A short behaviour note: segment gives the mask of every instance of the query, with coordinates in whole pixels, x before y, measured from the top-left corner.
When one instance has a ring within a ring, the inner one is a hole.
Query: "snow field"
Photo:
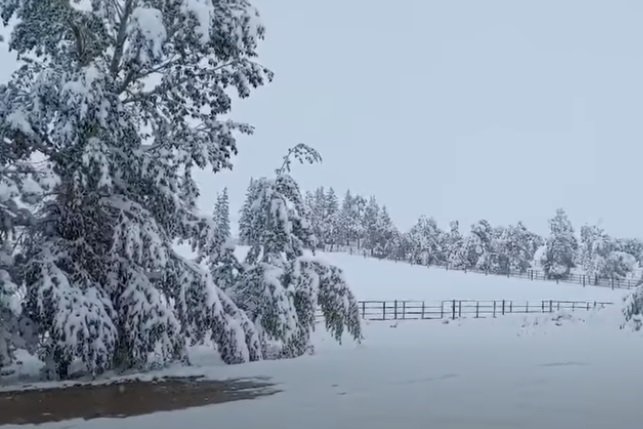
[[[234,366],[212,366],[205,355],[201,356],[201,367],[181,368],[164,371],[175,375],[204,373],[213,378],[270,377],[283,392],[271,397],[118,420],[103,419],[49,424],[46,428],[71,428],[104,429],[113,428],[160,429],[182,427],[203,427],[204,422],[211,421],[226,429],[245,429],[256,426],[285,429],[359,428],[380,429],[395,427],[483,428],[639,428],[640,418],[639,394],[643,376],[639,370],[643,341],[640,335],[618,329],[619,313],[614,309],[584,314],[585,320],[567,320],[559,326],[548,316],[456,321],[448,324],[423,321],[408,321],[393,325],[388,322],[370,322],[365,327],[366,340],[360,346],[349,341],[340,347],[320,331],[315,337],[316,354],[293,360],[270,361]]]
[[[453,299],[488,300],[520,300],[524,301],[561,300],[619,302],[629,291],[621,289],[612,290],[604,287],[574,285],[574,284],[526,280],[493,275],[484,275],[459,271],[449,271],[436,267],[427,267],[392,261],[375,259],[341,253],[320,253],[320,257],[342,268],[348,283],[358,300],[423,300],[436,302]]]

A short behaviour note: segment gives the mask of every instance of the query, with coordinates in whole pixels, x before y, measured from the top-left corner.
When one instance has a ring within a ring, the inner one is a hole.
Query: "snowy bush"
[[[625,304],[623,309],[623,313],[625,318],[625,325],[630,326],[633,330],[638,331],[643,327],[643,286],[640,286],[625,298]]]

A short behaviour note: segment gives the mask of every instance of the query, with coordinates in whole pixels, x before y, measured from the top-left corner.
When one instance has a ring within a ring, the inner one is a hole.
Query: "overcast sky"
[[[541,234],[557,207],[566,208],[577,229],[582,224],[600,222],[613,235],[643,237],[643,203],[640,196],[643,129],[643,1],[541,0],[537,1],[493,0],[402,0],[397,2],[374,0],[254,0],[269,31],[261,49],[261,62],[277,73],[274,82],[233,107],[232,117],[255,125],[255,136],[240,138],[240,153],[233,173],[199,176],[203,190],[202,209],[210,212],[216,191],[228,185],[234,210],[238,208],[250,177],[270,174],[287,148],[301,141],[317,148],[325,159],[321,166],[299,167],[294,171],[304,187],[332,186],[342,195],[347,188],[365,195],[375,194],[403,230],[411,226],[420,214],[433,215],[444,228],[450,219],[459,219],[464,229],[482,217],[497,225],[522,221]]]

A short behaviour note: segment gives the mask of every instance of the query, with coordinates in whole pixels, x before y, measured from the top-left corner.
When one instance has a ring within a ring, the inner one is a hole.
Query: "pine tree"
[[[393,250],[393,245],[392,241],[397,234],[397,230],[390,217],[386,206],[382,206],[381,210],[379,211],[377,221],[375,242],[374,255],[379,258],[388,258],[391,254]]]
[[[488,221],[484,220],[481,220],[471,226],[471,236],[472,240],[470,243],[473,247],[469,249],[469,260],[473,268],[489,272],[493,272],[496,264],[496,256],[492,247],[494,236],[494,230]]]
[[[450,229],[448,233],[446,233],[444,241],[446,261],[447,267],[459,268],[463,266],[463,261],[459,260],[460,252],[462,245],[463,237],[459,230],[459,222],[456,220],[450,222]]]
[[[316,306],[320,304],[327,326],[339,340],[345,328],[355,339],[360,337],[359,315],[355,300],[344,280],[339,269],[305,255],[304,249],[314,250],[315,239],[307,220],[308,214],[298,184],[290,174],[291,157],[306,161],[316,162],[321,159],[315,151],[303,145],[299,145],[290,150],[274,179],[263,178],[256,181],[256,199],[248,218],[252,221],[250,228],[255,232],[250,243],[251,248],[246,257],[243,273],[229,292],[234,302],[247,313],[259,332],[264,357],[291,357],[300,355],[305,352],[309,345],[310,334],[314,327]]]
[[[410,256],[413,263],[424,265],[436,265],[444,262],[446,258],[443,246],[443,233],[439,228],[436,222],[433,218],[428,218],[422,215],[418,221],[409,232],[408,237],[410,244]]]
[[[226,240],[231,237],[230,221],[229,202],[229,198],[227,188],[224,188],[221,194],[217,195],[217,199],[215,203],[213,218],[220,235]]]
[[[64,378],[70,363],[79,358],[91,374],[110,368],[142,366],[184,357],[186,342],[197,341],[211,331],[224,361],[252,355],[252,342],[232,334],[233,322],[238,312],[227,304],[207,273],[179,257],[173,250],[174,240],[188,240],[198,251],[220,244],[215,227],[195,214],[198,188],[192,176],[194,168],[210,167],[214,173],[231,166],[230,157],[237,152],[233,132],[251,132],[251,127],[218,118],[230,110],[230,88],[244,98],[271,75],[253,61],[258,40],[265,32],[256,19],[257,13],[246,0],[233,0],[208,4],[186,0],[92,1],[89,8],[78,8],[76,2],[31,0],[6,0],[0,3],[0,11],[5,22],[17,18],[10,45],[22,60],[10,83],[1,89],[2,139],[21,144],[29,154],[39,151],[51,164],[59,182],[44,202],[36,223],[29,231],[29,241],[35,245],[26,250],[26,298],[23,311],[36,321],[43,343],[39,353],[51,371]],[[12,119],[21,118],[19,127]]]
[[[363,245],[365,249],[369,251],[369,252],[372,257],[379,240],[378,233],[378,219],[380,215],[380,207],[374,196],[371,196],[365,208],[363,218]]]
[[[338,199],[333,188],[329,188],[325,196],[324,209],[324,220],[323,224],[326,232],[326,243],[331,251],[335,250],[336,246],[341,243],[339,221],[339,204]]]
[[[562,279],[566,278],[575,266],[574,261],[578,245],[571,222],[569,220],[564,210],[558,209],[554,218],[549,221],[550,227],[550,235],[546,243],[546,249],[542,263],[546,276],[551,279]]]
[[[363,216],[365,205],[365,201],[362,197],[358,196],[353,197],[349,191],[346,192],[338,217],[339,229],[342,240],[346,246],[355,246],[359,249],[360,248],[363,231]]]
[[[610,251],[610,239],[603,229],[597,226],[588,226],[586,225],[581,227],[580,232],[579,262],[585,274],[591,279],[597,279],[598,275],[604,270],[606,260]]]
[[[257,198],[257,181],[251,178],[250,182],[247,189],[244,203],[241,209],[239,221],[239,240],[242,245],[249,245],[254,239],[254,232],[252,228],[253,221],[252,216],[254,215],[253,206]]]

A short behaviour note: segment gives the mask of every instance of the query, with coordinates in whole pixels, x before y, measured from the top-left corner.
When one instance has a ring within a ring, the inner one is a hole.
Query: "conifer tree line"
[[[49,379],[135,368],[148,368],[174,361],[188,361],[188,347],[207,343],[227,364],[305,354],[318,307],[322,311],[327,329],[339,340],[345,332],[358,340],[361,336],[357,305],[340,270],[307,253],[316,245],[307,220],[303,198],[291,171],[292,162],[320,162],[322,157],[311,148],[300,144],[291,149],[273,176],[257,180],[252,192],[250,252],[242,259],[231,244],[228,193],[221,193],[211,215],[204,216],[195,209],[200,187],[193,177],[194,168],[208,168],[214,173],[231,168],[231,156],[237,153],[236,134],[253,132],[251,126],[221,117],[231,112],[232,92],[243,98],[272,79],[272,73],[257,62],[256,48],[265,31],[248,0],[213,2],[194,0],[94,0],[87,2],[43,0],[0,0],[0,13],[5,25],[14,21],[8,47],[17,54],[20,67],[0,89],[0,351],[0,375],[11,370],[18,349],[38,357],[43,365],[43,377]],[[177,253],[175,243],[188,243],[196,256],[192,260]]]
[[[583,225],[577,233],[563,209],[557,211],[549,221],[549,235],[541,236],[531,231],[521,222],[506,226],[493,226],[484,218],[467,228],[461,226],[458,221],[451,221],[447,228],[441,228],[433,218],[422,215],[409,231],[400,231],[391,220],[386,206],[378,203],[375,197],[366,198],[347,191],[341,201],[332,188],[320,187],[312,192],[306,192],[305,201],[312,230],[317,238],[317,248],[328,251],[349,251],[379,258],[389,259],[423,265],[438,265],[457,270],[478,270],[495,274],[524,273],[530,270],[542,270],[550,279],[563,279],[574,273],[583,273],[590,279],[624,279],[643,263],[643,241],[636,239],[621,239],[610,236],[598,225]]]

